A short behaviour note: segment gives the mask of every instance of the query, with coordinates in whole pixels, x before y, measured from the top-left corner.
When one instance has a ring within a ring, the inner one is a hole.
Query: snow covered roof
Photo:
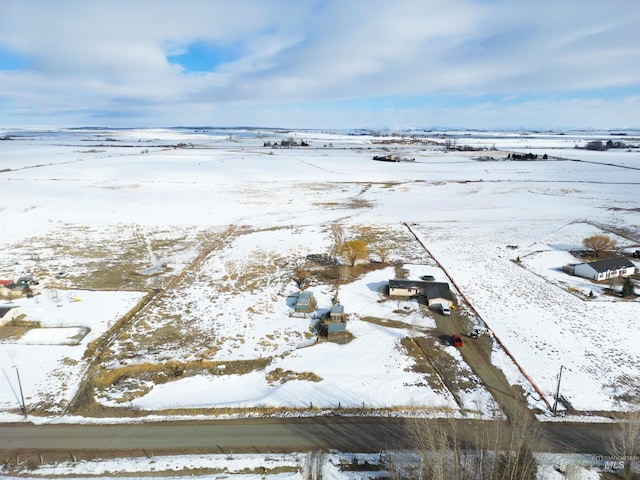
[[[340,305],[333,305],[331,308],[330,313],[331,315],[342,314],[344,313],[344,306]]]
[[[304,291],[300,293],[298,298],[297,305],[301,306],[304,305],[310,305],[311,300],[313,297],[313,292],[309,291]]]
[[[612,270],[616,270],[624,268],[635,267],[633,263],[627,259],[622,257],[609,259],[586,263],[596,271],[600,273],[606,272]]]

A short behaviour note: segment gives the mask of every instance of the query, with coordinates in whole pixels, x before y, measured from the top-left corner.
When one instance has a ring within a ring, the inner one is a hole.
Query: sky
[[[637,0],[310,0],[166,0],[60,1],[3,0],[0,18],[0,127],[77,126],[147,127],[172,126],[238,126],[308,128],[436,128],[512,129],[527,128],[640,128],[640,7]]]

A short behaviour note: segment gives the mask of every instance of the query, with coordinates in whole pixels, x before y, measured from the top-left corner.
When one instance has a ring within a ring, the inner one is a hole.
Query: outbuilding
[[[300,313],[304,314],[311,313],[316,310],[316,302],[313,295],[313,292],[308,290],[300,292],[297,301],[295,305],[295,313]]]
[[[626,277],[633,275],[635,271],[635,265],[628,259],[621,257],[608,259],[579,264],[574,267],[574,274],[578,276],[591,279],[597,281],[601,281],[613,278]]]
[[[321,333],[326,335],[330,338],[340,333],[346,332],[346,324],[347,316],[342,305],[333,305],[330,310],[329,314],[322,319],[321,326]]]

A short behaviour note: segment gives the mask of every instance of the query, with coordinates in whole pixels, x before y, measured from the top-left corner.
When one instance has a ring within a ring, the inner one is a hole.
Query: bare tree
[[[632,470],[632,458],[636,458],[640,453],[640,404],[635,409],[628,414],[624,419],[619,419],[619,428],[616,435],[613,438],[609,447],[611,455],[624,462],[623,477],[626,480],[630,480],[634,478],[634,474]]]
[[[388,260],[391,252],[391,248],[387,245],[378,245],[375,250],[379,257],[382,263],[386,263]]]
[[[452,419],[445,421],[416,422],[414,431],[415,447],[422,457],[423,471],[423,478],[442,480],[534,480],[537,472],[537,464],[533,452],[540,437],[539,428],[535,419],[525,407],[518,406],[509,414],[509,422],[499,420],[467,422],[464,433],[459,430],[459,423]]]
[[[343,243],[339,250],[340,254],[345,257],[353,268],[358,260],[362,260],[367,258],[368,253],[368,249],[367,244],[364,240],[358,239],[353,239],[347,241]]]
[[[616,245],[616,241],[608,236],[603,234],[598,234],[585,238],[582,242],[584,247],[595,252],[597,258],[600,251],[607,250],[615,249]]]

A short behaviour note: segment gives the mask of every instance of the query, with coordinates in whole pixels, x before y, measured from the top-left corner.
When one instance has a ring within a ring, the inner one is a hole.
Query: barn
[[[316,302],[313,295],[313,292],[308,290],[300,292],[297,301],[295,305],[295,313],[300,313],[304,314],[311,313],[316,310]]]

